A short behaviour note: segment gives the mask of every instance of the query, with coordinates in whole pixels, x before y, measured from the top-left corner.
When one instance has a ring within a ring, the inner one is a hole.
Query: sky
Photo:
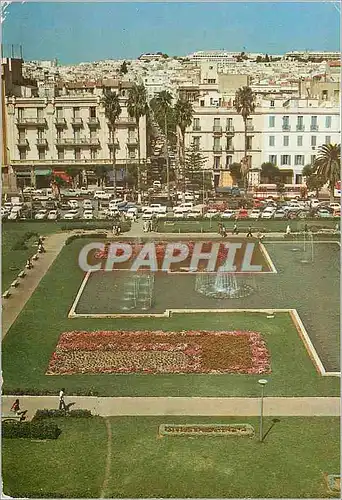
[[[160,51],[169,55],[186,55],[198,50],[223,49],[230,51],[261,52],[271,54],[279,54],[292,50],[340,50],[339,13],[333,3],[325,2],[219,2],[184,2],[140,3],[126,2],[29,2],[13,3],[8,7],[6,19],[3,25],[2,41],[5,46],[5,55],[11,45],[23,47],[24,60],[48,60],[57,58],[60,64],[67,64],[108,59],[135,59],[142,53]]]

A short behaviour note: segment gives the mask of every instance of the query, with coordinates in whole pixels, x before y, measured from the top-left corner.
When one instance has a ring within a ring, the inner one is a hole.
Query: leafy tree
[[[313,166],[310,164],[308,164],[304,166],[302,170],[302,176],[305,177],[309,177],[313,174],[314,170]]]
[[[177,131],[178,149],[178,155],[180,159],[181,168],[183,180],[183,192],[185,192],[185,134],[186,128],[190,126],[192,122],[193,114],[193,109],[192,105],[189,101],[179,98],[175,105],[175,115]]]
[[[235,96],[235,108],[237,112],[242,116],[244,124],[245,147],[244,152],[244,160],[242,164],[242,174],[244,181],[245,192],[247,195],[248,185],[248,173],[250,166],[247,160],[247,120],[250,115],[254,112],[255,108],[255,95],[250,87],[245,86],[237,90]]]
[[[193,180],[194,174],[202,171],[207,161],[207,158],[203,156],[199,150],[194,142],[192,142],[189,148],[186,149],[185,157],[184,161],[185,167],[185,175],[190,176],[191,180]]]
[[[319,192],[326,182],[322,176],[313,172],[312,174],[306,177],[306,184],[308,191],[312,191],[315,190],[316,194],[317,199],[318,198]]]
[[[104,165],[96,165],[96,166],[92,168],[92,170],[94,173],[97,179],[98,188],[99,187],[103,187],[105,179],[107,178],[108,170],[109,172],[109,167],[108,167]]]
[[[74,167],[68,167],[65,169],[65,173],[70,177],[71,177],[72,181],[72,186],[75,187],[75,181],[80,174],[80,170]]]
[[[166,144],[165,147],[166,169],[167,177],[167,194],[169,200],[170,198],[170,190],[169,169],[170,171],[168,136],[168,121],[167,117],[169,109],[172,107],[172,95],[167,91],[161,91],[157,96],[154,101],[154,106],[157,113],[158,114],[163,116],[164,126],[164,132]]]
[[[113,171],[113,179],[114,195],[116,198],[116,157],[115,136],[115,132],[116,122],[119,117],[121,113],[121,108],[118,94],[109,90],[105,88],[103,96],[100,101],[101,105],[105,108],[105,115],[110,125],[110,131],[112,147]]]
[[[271,183],[275,182],[280,175],[280,171],[278,167],[271,162],[264,162],[261,166],[261,176],[269,182]]]
[[[146,90],[143,84],[135,84],[129,91],[127,105],[128,114],[135,119],[137,127],[138,149],[138,172],[137,186],[139,199],[141,196],[141,176],[140,171],[141,167],[140,144],[140,127],[139,129],[140,118],[147,115],[148,111],[147,96]]]
[[[340,170],[340,144],[325,144],[320,147],[317,156],[314,163],[315,172],[323,178],[326,183],[327,181],[329,185],[330,197],[330,201],[333,202],[334,200],[334,190],[336,182],[341,179]]]
[[[232,162],[234,163],[230,164],[229,169],[231,176],[233,177],[234,183],[238,185],[239,183],[242,179],[241,164],[236,162]]]

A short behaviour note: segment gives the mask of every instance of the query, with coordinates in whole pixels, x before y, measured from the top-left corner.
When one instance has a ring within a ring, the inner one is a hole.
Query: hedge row
[[[29,231],[31,232],[25,232],[13,245],[11,249],[12,250],[27,250],[28,248],[26,244],[28,240],[29,240],[34,236],[38,238],[38,233]]]
[[[65,242],[65,245],[68,245],[73,241],[77,239],[84,238],[106,238],[108,234],[104,233],[89,233],[85,234],[81,234],[77,235],[77,234],[69,236]]]
[[[64,220],[61,228],[62,231],[69,230],[80,229],[87,230],[92,229],[96,230],[97,229],[101,229],[112,230],[113,226],[113,221],[110,222],[106,221],[99,221],[83,222],[81,221],[77,222],[71,221],[67,224]],[[131,220],[127,220],[123,222],[120,222],[121,232],[126,232],[130,230],[131,226]]]
[[[10,389],[3,388],[2,395],[15,395],[22,396],[20,395],[50,396],[54,396],[58,397],[56,390],[48,390],[31,388],[23,389],[14,389],[8,388]],[[81,390],[68,392],[68,395],[73,396],[98,396],[98,391],[93,388],[90,388],[86,390]]]
[[[20,422],[20,423],[8,421],[4,421],[2,424],[2,438],[25,438],[42,440],[49,439],[57,439],[62,432],[60,428],[54,423],[50,422]]]
[[[39,421],[43,419],[50,418],[70,417],[73,418],[88,418],[92,417],[91,411],[84,409],[70,410],[66,412],[64,410],[54,409],[42,409],[44,410],[37,409],[32,421]]]

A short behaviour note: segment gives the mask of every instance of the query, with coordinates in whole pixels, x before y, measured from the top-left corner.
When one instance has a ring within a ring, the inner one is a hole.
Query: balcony
[[[113,140],[110,136],[108,139],[108,144],[111,149],[113,146]],[[115,148],[119,148],[119,142],[117,138],[115,139],[114,140],[114,144]]]
[[[290,125],[288,124],[283,124],[282,126],[282,130],[285,131],[290,131],[291,129]]]
[[[55,120],[55,123],[56,127],[65,127],[66,125],[66,119],[63,117],[61,117],[57,116]]]
[[[98,138],[82,137],[78,138],[57,138],[56,143],[57,147],[69,147],[67,146],[76,147],[80,147],[84,146],[91,147],[98,147],[100,146],[100,142]]]
[[[48,146],[47,139],[45,138],[37,138],[36,143],[37,147],[42,147],[44,148]]]
[[[222,146],[220,145],[214,145],[213,148],[213,152],[216,153],[222,153]]]
[[[47,122],[45,118],[32,117],[30,118],[24,118],[20,117],[19,119],[18,117],[16,122],[18,127],[24,126],[25,127],[30,126],[45,127],[47,126]]]
[[[225,148],[225,151],[228,153],[234,153],[234,146],[229,144],[227,144]]]
[[[201,131],[201,126],[199,125],[194,125],[192,129],[193,132],[197,132]]]
[[[99,125],[99,118],[97,117],[88,117],[87,122],[89,127],[98,127]]]
[[[26,138],[21,138],[19,137],[17,141],[17,145],[18,147],[22,147],[25,148],[29,146],[28,139]]]
[[[254,130],[254,126],[251,124],[247,124],[246,128],[247,132],[253,132]]]
[[[318,131],[318,125],[316,124],[311,124],[310,129],[312,131]]]
[[[226,129],[225,130],[227,134],[232,133],[234,133],[234,126],[232,125],[226,125]]]
[[[73,117],[71,120],[72,125],[76,127],[77,126],[78,126],[82,127],[83,125],[83,119],[80,117]]]
[[[296,129],[298,131],[303,131],[305,130],[305,126],[302,124],[297,124]]]
[[[131,117],[119,117],[116,121],[116,125],[136,125],[136,121],[135,118]],[[110,126],[110,123],[109,124]]]
[[[133,137],[129,137],[127,141],[127,146],[130,147],[136,147],[138,146],[138,142],[137,138]]]
[[[213,128],[213,133],[216,134],[222,134],[222,126],[214,125]]]

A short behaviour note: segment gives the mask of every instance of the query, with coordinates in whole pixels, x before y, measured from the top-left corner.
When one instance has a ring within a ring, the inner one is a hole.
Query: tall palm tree
[[[140,142],[140,127],[139,129],[140,118],[146,115],[148,111],[147,96],[146,90],[143,84],[134,84],[132,88],[129,91],[127,105],[127,109],[129,116],[135,119],[137,128],[138,148],[138,169],[137,184],[139,203],[141,198],[141,171]]]
[[[168,131],[168,114],[171,108],[172,104],[172,96],[170,92],[166,91],[160,91],[154,100],[154,104],[156,112],[161,114],[164,118],[165,149],[166,168],[167,180],[167,194],[169,200],[170,198],[170,175],[169,154]]]
[[[185,134],[186,128],[191,125],[194,111],[191,102],[181,98],[176,101],[175,107],[175,114],[177,129],[177,138],[180,143],[179,148],[181,168],[183,180],[183,193],[185,193]]]
[[[254,113],[255,107],[255,96],[251,88],[247,86],[237,89],[235,96],[235,108],[237,112],[242,116],[244,124],[244,130],[245,142],[244,157],[241,163],[241,172],[244,179],[245,193],[247,196],[248,182],[248,172],[250,168],[247,157],[247,120],[250,115]]]
[[[116,122],[122,112],[119,100],[119,95],[109,89],[105,89],[103,96],[100,102],[105,110],[105,116],[109,122],[110,128],[110,132],[112,147],[113,173],[113,180],[114,196],[116,199],[116,159],[115,136],[115,130]]]
[[[330,200],[332,203],[334,200],[334,190],[336,182],[341,179],[340,168],[340,144],[325,144],[319,147],[318,154],[316,158],[313,166],[316,174],[321,175],[325,182],[329,182]]]

